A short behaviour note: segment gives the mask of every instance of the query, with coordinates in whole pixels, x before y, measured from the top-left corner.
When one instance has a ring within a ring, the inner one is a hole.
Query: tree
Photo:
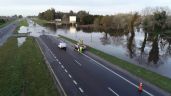
[[[75,15],[73,11],[71,10],[69,13],[70,17],[71,16]]]
[[[51,8],[53,9],[48,9],[47,11],[40,13],[39,13],[38,17],[41,19],[50,20],[54,20],[56,15],[54,14],[56,14],[55,9]]]
[[[135,14],[134,13],[130,19],[129,26],[128,24],[129,31],[133,32],[134,31],[134,27],[135,23],[140,16],[139,16],[137,12]]]
[[[102,18],[100,22],[101,23],[103,27],[109,29],[107,28],[111,28],[112,24],[112,16],[106,16],[102,17]]]
[[[23,16],[21,15],[19,15],[18,18],[23,18]]]
[[[166,27],[166,19],[167,21],[166,11],[158,12],[159,11],[155,12],[154,13],[154,23],[155,21],[154,25],[155,29],[165,29]]]
[[[85,25],[89,24],[93,24],[95,17],[92,15],[88,15],[83,17],[83,22],[81,22]]]
[[[81,24],[83,24],[83,18],[88,15],[89,15],[89,13],[85,11],[79,11],[78,13],[77,11],[77,16],[79,19],[78,20],[80,21],[77,21]]]
[[[96,17],[93,24],[94,24],[94,27],[99,27],[100,23],[100,18],[98,17]]]

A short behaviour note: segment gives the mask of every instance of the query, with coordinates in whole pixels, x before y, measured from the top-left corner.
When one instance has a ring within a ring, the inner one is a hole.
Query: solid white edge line
[[[138,86],[132,82],[125,78],[120,75],[112,70],[108,68],[102,64],[95,60],[83,53],[82,52],[83,55],[92,60],[98,64],[102,67],[106,69],[116,75],[121,78],[135,87],[138,88]],[[143,91],[149,95],[151,96],[155,96],[144,89]]]
[[[109,87],[108,88],[109,90],[117,96],[119,96],[116,92]]]
[[[79,87],[80,92],[83,93],[84,92],[82,88]]]
[[[47,64],[55,78],[55,79],[58,83],[61,89],[64,94],[64,96],[68,96],[67,95],[61,84],[59,80],[55,74],[48,60],[47,61],[48,64]],[[44,57],[46,58],[45,54],[44,53],[37,40],[36,38],[36,41]],[[44,45],[45,46],[48,48],[47,45],[45,45],[43,41],[42,42]],[[50,49],[49,48],[49,50],[50,50]]]
[[[78,65],[82,66],[83,65],[76,60],[74,60]]]

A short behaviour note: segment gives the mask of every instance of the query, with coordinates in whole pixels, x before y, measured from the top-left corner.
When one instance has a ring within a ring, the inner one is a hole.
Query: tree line
[[[44,12],[39,13],[38,17],[41,19],[48,20],[48,21],[52,21],[56,19],[61,19],[63,21],[69,21],[69,16],[74,16],[78,17],[76,19],[77,23],[82,25],[93,24],[95,18],[99,16],[98,15],[94,15],[88,14],[90,13],[82,10],[78,12],[77,13],[72,11],[72,10],[69,12],[61,12],[59,11],[55,12],[55,9],[51,8],[52,9],[49,9]]]
[[[155,29],[160,30],[167,29],[171,29],[171,18],[170,9],[167,7],[161,7],[151,8],[149,7],[144,9],[140,12],[121,13],[113,15],[105,15],[107,16],[99,15],[93,15],[88,12],[84,11],[72,12],[74,11],[67,12],[63,12],[57,11],[56,13],[55,9],[49,9],[44,12],[40,13],[39,13],[38,17],[41,19],[50,20],[60,19],[63,21],[69,21],[69,16],[76,16],[77,18],[77,20],[76,20],[79,25],[91,25],[96,28],[102,28],[107,29],[120,30],[133,31],[135,26],[140,26],[144,28],[146,30],[154,31]]]

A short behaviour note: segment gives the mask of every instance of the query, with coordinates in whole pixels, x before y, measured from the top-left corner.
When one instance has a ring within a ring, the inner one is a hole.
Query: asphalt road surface
[[[15,21],[10,24],[2,28],[0,28],[0,46],[3,45],[6,40],[12,35],[14,30],[15,30],[18,25],[18,21]]]
[[[144,85],[144,89],[142,93],[140,94],[138,93],[138,89],[137,87],[139,83],[139,81],[134,79],[131,77],[121,72],[115,68],[108,66],[104,63],[100,61],[98,61],[85,54],[82,54],[74,50],[74,49],[71,45],[67,44],[67,49],[66,51],[58,48],[57,46],[60,41],[60,40],[52,36],[43,35],[38,38],[37,39],[38,42],[45,56],[49,62],[50,64],[51,70],[52,70],[57,81],[60,82],[60,86],[61,86],[65,94],[65,95],[70,96],[163,96],[163,94],[156,90],[155,90],[147,85]]]

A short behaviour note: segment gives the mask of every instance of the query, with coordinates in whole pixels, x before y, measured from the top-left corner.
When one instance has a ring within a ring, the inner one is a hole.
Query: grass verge
[[[120,67],[137,76],[151,83],[152,84],[153,84],[166,91],[171,93],[171,79],[165,77],[151,71],[147,70],[146,69],[135,65],[123,60],[111,55],[105,53],[99,50],[95,49],[91,47],[88,47],[89,52],[90,52],[102,58],[107,61]],[[58,35],[62,38],[73,43],[76,43],[77,41],[71,39],[63,36],[62,35]]]
[[[0,23],[0,28],[2,28],[15,21],[16,20],[11,20],[5,23],[1,24]]]
[[[33,21],[40,25],[42,25],[48,23],[48,21],[47,20],[37,19],[39,18],[36,18],[32,19]]]
[[[14,33],[17,34],[20,29],[21,26],[23,26],[27,27],[29,25],[26,19],[21,19],[19,22],[19,26],[15,29]]]
[[[28,23],[26,19],[21,19],[19,24],[21,25],[19,26],[26,26],[27,28],[28,24]]]
[[[48,69],[43,59],[43,57],[38,46],[33,38],[29,37],[23,45],[19,47],[17,45],[17,40],[15,37],[11,37],[1,48],[0,46],[0,92],[0,96],[59,96],[58,92],[56,90],[55,85]]]

